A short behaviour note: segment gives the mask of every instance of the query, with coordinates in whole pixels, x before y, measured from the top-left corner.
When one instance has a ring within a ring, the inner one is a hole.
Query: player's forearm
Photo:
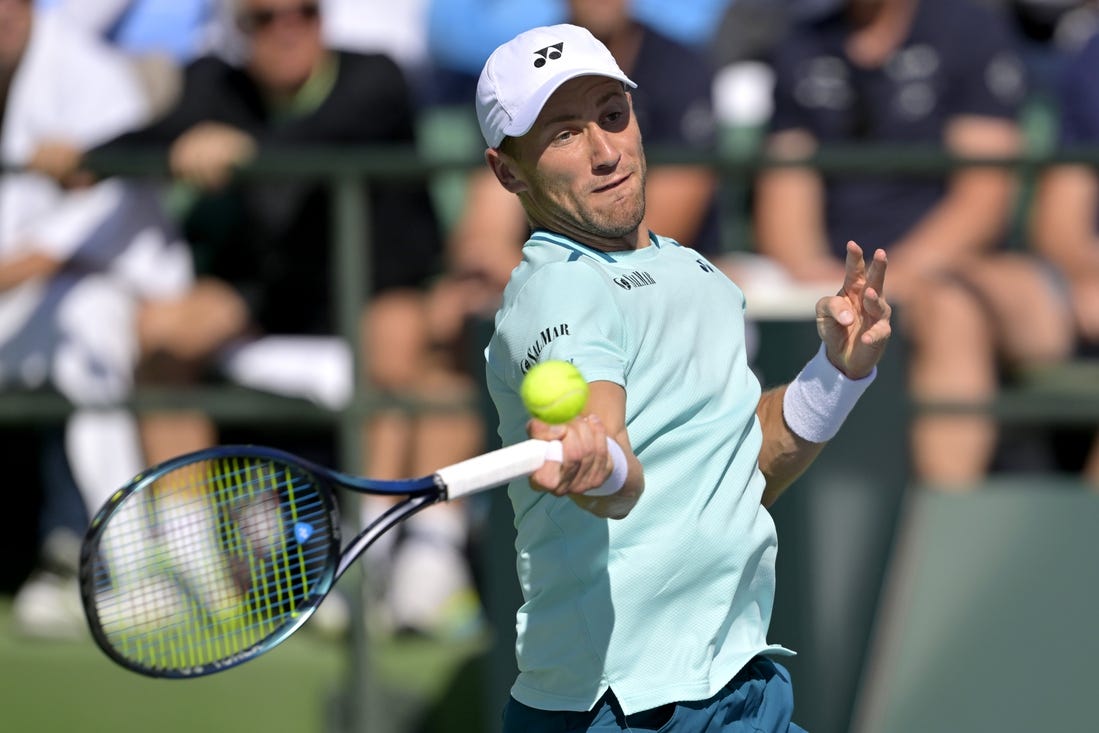
[[[644,489],[644,475],[642,467],[629,444],[628,438],[624,430],[616,436],[609,436],[622,447],[626,462],[627,471],[624,483],[615,493],[604,496],[594,496],[582,494],[570,494],[573,501],[586,510],[597,516],[613,519],[620,519],[626,517],[640,499]]]
[[[619,385],[604,381],[595,381],[590,384],[590,393],[587,405],[587,411],[597,416],[606,430],[607,437],[617,443],[625,460],[626,474],[622,485],[615,493],[604,496],[574,494],[570,497],[581,507],[600,517],[619,519],[625,517],[636,504],[644,489],[644,475],[642,466],[632,449],[625,423],[625,392]]]
[[[764,434],[759,459],[760,470],[767,480],[762,500],[763,506],[770,506],[811,464],[823,449],[824,443],[812,443],[795,434],[788,426],[783,415],[783,402],[787,387],[785,385],[763,393],[756,411]]]

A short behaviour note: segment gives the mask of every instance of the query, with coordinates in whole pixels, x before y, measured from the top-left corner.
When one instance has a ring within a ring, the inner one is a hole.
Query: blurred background
[[[875,384],[823,455],[772,510],[780,537],[778,592],[770,638],[792,649],[797,722],[815,733],[1092,729],[1099,592],[1099,173],[1099,3],[1087,0],[0,0],[0,439],[9,479],[0,550],[0,714],[5,731],[255,730],[428,732],[496,730],[514,673],[516,587],[511,509],[502,490],[424,512],[367,554],[299,634],[257,661],[208,678],[175,682],[145,679],[112,665],[87,634],[76,584],[80,541],[91,515],[142,467],[215,443],[270,444],[348,471],[385,479],[419,475],[498,446],[494,411],[483,386],[483,355],[498,298],[527,233],[521,209],[485,170],[472,101],[478,72],[492,48],[530,26],[569,21],[590,27],[638,84],[633,100],[649,153],[648,225],[701,252],[746,291],[753,365],[765,387],[789,381],[817,347],[813,302],[838,286],[845,240],[888,250],[895,333]],[[385,511],[385,504],[346,495],[341,504],[349,533]]]

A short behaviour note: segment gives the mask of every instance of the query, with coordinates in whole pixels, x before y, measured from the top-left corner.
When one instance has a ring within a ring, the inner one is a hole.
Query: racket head
[[[115,493],[92,520],[82,548],[80,584],[85,614],[94,639],[104,652],[122,666],[147,676],[174,678],[196,677],[228,669],[254,658],[283,641],[311,616],[334,584],[340,553],[340,521],[333,483],[326,470],[287,453],[259,446],[222,446],[181,456],[147,470]]]

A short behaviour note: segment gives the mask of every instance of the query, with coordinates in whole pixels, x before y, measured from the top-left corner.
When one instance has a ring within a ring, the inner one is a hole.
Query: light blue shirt
[[[626,424],[633,448],[645,471],[645,491],[634,510],[623,520],[604,520],[580,509],[572,501],[532,491],[524,478],[508,487],[515,513],[517,569],[525,601],[517,615],[519,676],[511,692],[518,701],[539,709],[588,710],[610,686],[627,714],[675,701],[703,700],[718,692],[755,654],[788,652],[765,641],[774,596],[775,526],[760,502],[765,482],[757,463],[762,434],[755,412],[761,387],[748,366],[745,351],[742,291],[698,252],[653,235],[650,246],[635,251],[603,253],[541,229],[524,245],[522,262],[512,274],[486,355],[488,386],[500,416],[500,434],[506,446],[524,439],[527,417],[517,392],[523,375],[535,362],[554,358],[573,362],[588,381],[608,380],[626,388]]]

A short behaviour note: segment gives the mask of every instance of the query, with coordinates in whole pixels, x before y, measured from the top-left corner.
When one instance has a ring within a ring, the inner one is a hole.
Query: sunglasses
[[[284,8],[257,8],[243,12],[238,16],[237,23],[243,33],[250,34],[263,31],[269,28],[279,20],[284,18],[304,22],[312,22],[318,19],[320,14],[319,4],[307,2],[294,7]]]

